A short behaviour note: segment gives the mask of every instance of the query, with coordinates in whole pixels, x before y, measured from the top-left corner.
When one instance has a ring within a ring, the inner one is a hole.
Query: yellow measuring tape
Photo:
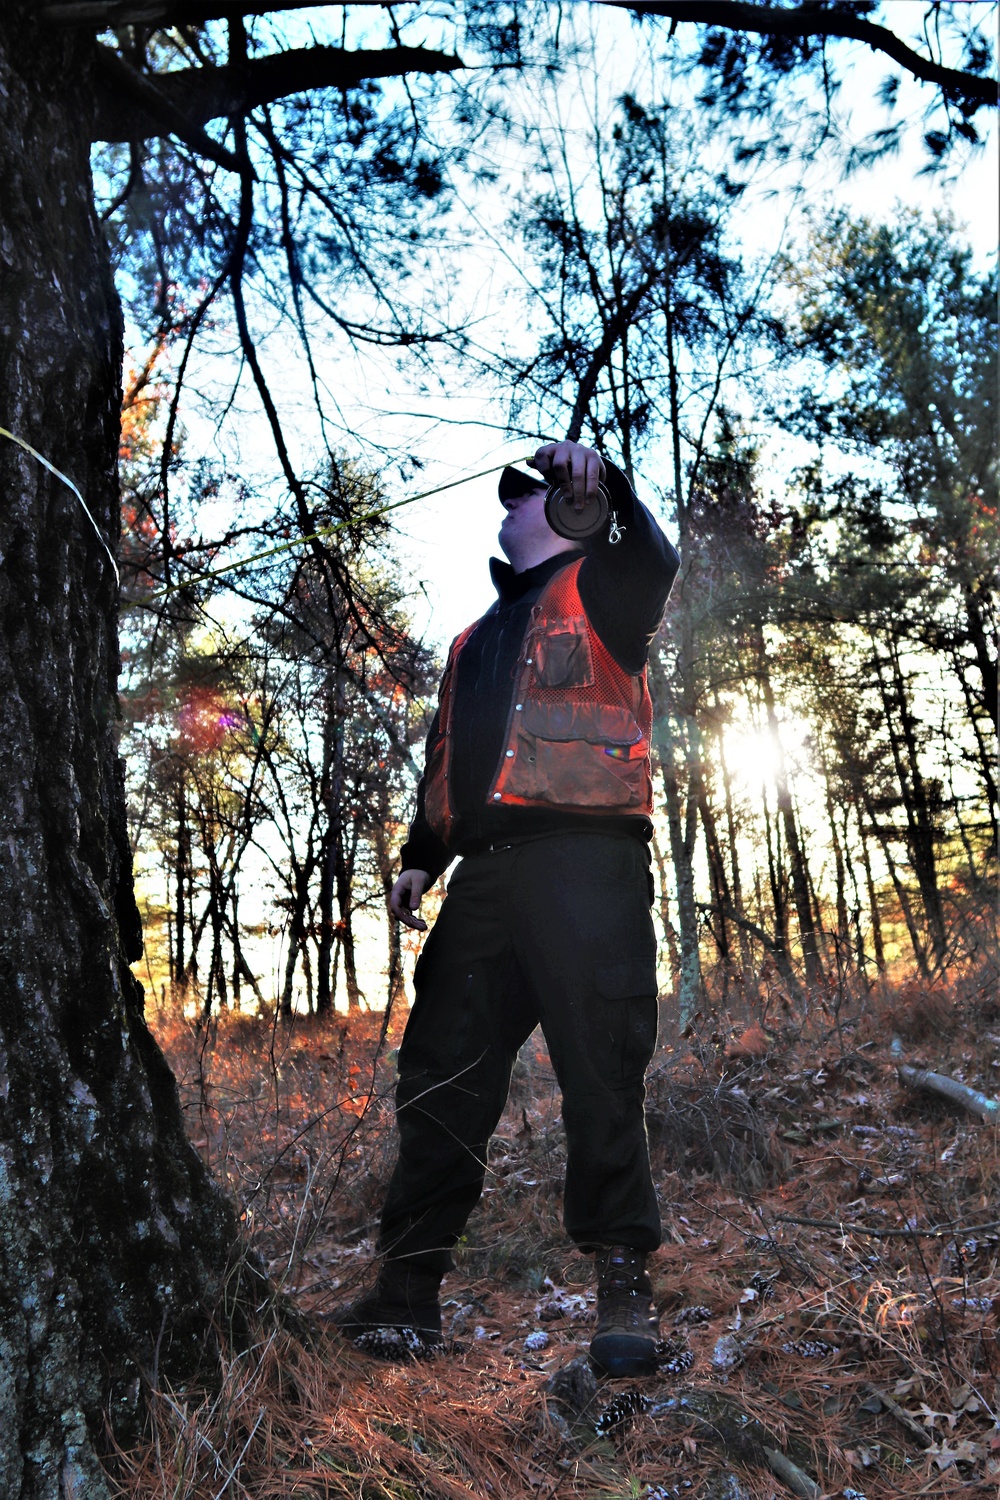
[[[120,588],[120,574],[113,555],[106,541],[76,484],[31,445],[4,427],[0,426],[0,435],[10,440],[32,456],[50,472],[59,479],[74,493],[109,559],[117,582]]]
[[[530,463],[533,455],[527,457],[508,459],[492,467],[419,493],[317,530],[313,533],[297,537],[219,568],[185,579],[184,583],[159,590],[147,597],[149,601],[162,598],[188,586],[210,580],[242,567],[274,556],[309,542],[327,537],[395,510],[495,473],[513,463]],[[50,472],[68,486],[77,498],[110,561],[120,587],[120,574],[112,553],[76,484],[31,445],[1,425],[0,435],[12,441],[32,456]]]
[[[307,535],[302,535],[222,567],[192,576],[180,584],[156,591],[142,603],[162,598],[188,586],[210,580],[253,563],[264,560],[309,542],[327,537],[410,504],[495,473],[513,463],[523,462],[530,463],[533,455],[523,458],[508,459],[488,469],[472,474],[325,527]]]

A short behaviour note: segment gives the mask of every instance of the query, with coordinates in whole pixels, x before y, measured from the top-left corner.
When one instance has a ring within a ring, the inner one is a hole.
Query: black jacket
[[[594,827],[593,815],[491,805],[487,799],[503,747],[517,662],[532,608],[551,577],[580,554],[575,550],[561,553],[518,575],[507,563],[494,558],[489,566],[499,597],[477,624],[462,650],[454,688],[450,790],[457,818],[452,843],[447,847],[428,825],[424,812],[424,779],[419,784],[416,811],[401,857],[401,870],[422,869],[435,881],[457,854],[467,854],[510,837]],[[620,543],[611,546],[604,533],[589,546],[579,577],[579,592],[589,619],[598,636],[620,665],[632,674],[642,671],[679,565],[677,552],[635,496],[623,473],[605,460],[606,484],[623,533]],[[649,839],[652,830],[647,817],[601,817],[601,830]],[[429,738],[433,742],[437,727],[436,715]]]

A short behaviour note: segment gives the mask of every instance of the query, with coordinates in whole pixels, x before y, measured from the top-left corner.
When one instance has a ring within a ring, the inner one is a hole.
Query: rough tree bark
[[[108,558],[73,493],[9,440],[0,438],[0,1006],[0,1494],[7,1500],[106,1500],[98,1449],[107,1411],[120,1434],[137,1414],[142,1380],[155,1366],[176,1376],[199,1358],[228,1281],[236,1237],[235,1216],[186,1140],[175,1082],[144,1022],[142,990],[127,966],[142,950],[132,886],[122,775],[116,747],[116,585]],[[37,23],[29,0],[4,0],[0,22],[0,423],[29,442],[76,482],[105,537],[117,535],[121,326],[106,253],[92,205],[86,124],[91,91],[88,41]]]

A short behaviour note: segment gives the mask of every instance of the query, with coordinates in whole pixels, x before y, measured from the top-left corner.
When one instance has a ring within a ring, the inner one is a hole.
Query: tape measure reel
[[[599,485],[596,496],[577,509],[574,503],[572,487],[568,485],[552,485],[547,489],[545,501],[545,515],[550,528],[564,538],[574,541],[584,541],[597,534],[607,522],[610,511],[610,497],[604,485]]]

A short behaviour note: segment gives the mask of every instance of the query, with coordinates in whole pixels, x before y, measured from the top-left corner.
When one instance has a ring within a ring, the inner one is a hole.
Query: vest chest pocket
[[[532,699],[526,701],[520,719],[516,757],[505,789],[514,795],[559,806],[626,810],[641,805],[649,787],[641,730],[630,710],[610,705],[571,703],[547,703]]]
[[[549,688],[588,686],[594,683],[594,670],[585,621],[581,616],[552,620],[531,642],[532,659],[535,679],[540,686]]]

